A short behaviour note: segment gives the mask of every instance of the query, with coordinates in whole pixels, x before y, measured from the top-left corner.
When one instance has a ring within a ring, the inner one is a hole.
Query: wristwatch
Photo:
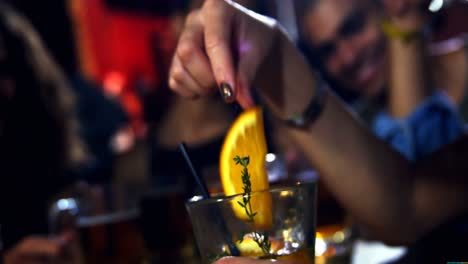
[[[297,112],[290,115],[285,121],[288,126],[300,129],[305,129],[309,127],[313,123],[316,121],[322,112],[326,98],[326,89],[327,85],[321,77],[317,74],[315,93],[311,100],[305,109],[302,113]]]

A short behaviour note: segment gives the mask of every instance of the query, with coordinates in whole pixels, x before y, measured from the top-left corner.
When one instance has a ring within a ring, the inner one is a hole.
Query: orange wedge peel
[[[229,196],[243,193],[242,171],[242,167],[235,164],[234,157],[238,156],[250,158],[248,169],[250,176],[252,191],[251,203],[253,211],[257,213],[254,219],[255,225],[259,228],[267,229],[272,226],[271,196],[262,194],[258,196],[255,191],[267,190],[269,186],[265,160],[267,150],[263,120],[263,113],[261,107],[256,107],[245,111],[238,117],[230,128],[223,144],[220,157],[220,171],[221,181],[225,195]],[[232,206],[237,217],[248,221],[248,217],[244,209],[239,205],[237,201],[242,201],[240,197],[237,199],[233,199]]]

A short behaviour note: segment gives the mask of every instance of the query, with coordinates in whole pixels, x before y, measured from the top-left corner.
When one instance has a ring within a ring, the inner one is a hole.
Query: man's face
[[[327,71],[343,88],[352,90],[365,97],[372,97],[377,95],[386,83],[387,71],[385,44],[385,39],[379,28],[377,12],[364,0],[318,0],[319,2],[309,9],[305,17],[303,27],[306,39],[317,51]]]

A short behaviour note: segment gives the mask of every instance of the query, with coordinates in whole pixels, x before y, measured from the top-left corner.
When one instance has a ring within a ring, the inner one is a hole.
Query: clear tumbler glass
[[[298,263],[307,264],[314,263],[314,259],[316,216],[316,196],[317,190],[316,181],[306,183],[298,183],[292,186],[280,187],[251,193],[250,199],[253,203],[265,205],[259,212],[250,211],[255,214],[254,218],[263,217],[261,226],[241,215],[245,208],[241,205],[247,197],[243,195],[238,195],[226,197],[215,197],[208,199],[197,197],[190,199],[186,204],[192,224],[197,244],[203,263],[210,263],[224,256],[232,255],[236,252],[243,256],[267,259],[294,260]]]

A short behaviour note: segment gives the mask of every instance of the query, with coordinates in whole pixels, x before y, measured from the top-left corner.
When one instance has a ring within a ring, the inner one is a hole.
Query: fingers
[[[233,52],[231,47],[232,27],[234,16],[234,9],[224,1],[214,0],[206,0],[202,10],[206,10],[201,18],[204,26],[204,41],[205,49],[209,59],[216,83],[219,85],[226,83],[230,86],[232,90],[231,97],[235,97],[236,89],[235,84],[235,73],[233,59]]]
[[[186,97],[193,98],[210,93],[215,88],[216,84],[207,55],[204,53],[203,28],[200,22],[198,12],[193,12],[187,19],[187,23],[185,31],[181,35],[171,66],[169,82],[171,89]]]
[[[216,83],[214,78],[209,59],[203,50],[204,46],[203,33],[202,34],[203,28],[201,24],[199,13],[193,13],[187,18],[188,22],[188,26],[192,28],[184,32],[181,36],[176,55],[180,60],[188,72],[192,76],[196,76],[196,80],[197,82],[203,90],[200,92],[204,93],[209,92],[211,88],[215,87]]]
[[[203,90],[188,72],[182,64],[179,58],[176,55],[173,60],[172,65],[169,82],[170,87],[175,91],[181,95],[185,97],[192,98],[196,98],[200,95],[202,90]]]
[[[251,259],[247,258],[227,257],[226,257],[224,258],[223,258],[214,263],[215,264],[259,264],[258,260]],[[265,261],[263,261],[259,263],[265,263]]]
[[[26,263],[49,263],[53,260],[59,257],[61,250],[61,245],[56,241],[51,240],[46,238],[38,237],[29,237],[24,239],[14,248],[5,253],[5,264]]]
[[[251,108],[255,106],[255,104],[250,91],[250,85],[252,81],[251,81],[247,75],[242,72],[240,72],[237,77],[238,82],[237,83],[237,92],[236,99],[243,109],[247,109]]]
[[[236,8],[230,5],[227,1],[217,0],[205,0],[202,10],[193,12],[189,15],[184,31],[181,36],[174,56],[170,72],[169,85],[172,89],[183,96],[193,98],[211,93],[215,87],[219,87],[221,94],[227,102],[238,101],[243,108],[248,108],[254,105],[250,90],[250,83],[259,63],[251,63],[251,60],[256,61],[257,57],[244,59],[240,58],[243,54],[238,42],[238,32],[234,32],[234,25],[248,23]],[[242,20],[243,17],[246,23],[236,23],[235,19]],[[244,31],[249,25],[243,25]],[[252,45],[246,42],[240,45]]]
[[[250,258],[234,257],[226,257],[221,259],[214,263],[215,264],[263,264],[272,263],[273,261],[269,260],[258,260]],[[297,264],[297,262],[285,261],[275,261],[273,262],[276,264]]]
[[[19,248],[19,252],[24,255],[57,257],[59,255],[61,246],[58,242],[46,238],[36,237],[31,237],[25,239],[23,243],[21,243]]]

